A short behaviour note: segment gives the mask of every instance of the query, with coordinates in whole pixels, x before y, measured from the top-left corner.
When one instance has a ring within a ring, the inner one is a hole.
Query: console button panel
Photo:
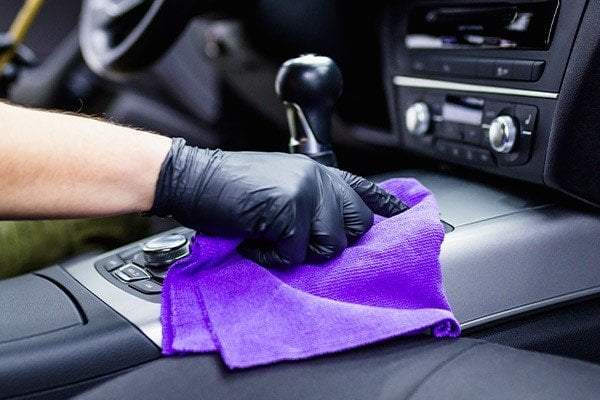
[[[102,266],[106,271],[111,272],[120,267],[124,265],[124,261],[119,257],[115,255],[116,256],[112,256],[105,259],[100,262],[100,266]]]
[[[142,244],[143,247],[138,244],[127,246],[116,253],[96,261],[94,265],[97,271],[108,281],[122,290],[143,299],[159,303],[163,283],[169,268],[175,261],[189,254],[189,242],[195,233],[192,229],[183,228],[178,232],[153,238]],[[173,255],[169,253],[170,248],[162,247],[158,249],[155,243],[177,243],[175,258],[163,257]],[[148,258],[144,250],[148,245],[154,253],[148,263]],[[158,251],[162,257],[161,260],[167,260],[159,265],[151,261],[156,261]]]
[[[118,278],[124,282],[131,282],[141,280],[145,280],[150,278],[150,275],[143,269],[133,264],[127,264],[114,271],[113,275]]]
[[[142,293],[150,295],[160,294],[162,290],[162,285],[154,281],[150,280],[144,280],[142,281],[135,282],[129,285],[132,288]]]
[[[440,139],[436,141],[435,146],[436,152],[451,158],[455,161],[462,161],[478,165],[487,166],[494,166],[494,160],[490,151],[474,146],[462,144],[457,142]]]
[[[522,165],[527,163],[530,157],[538,110],[536,106],[525,104],[488,100],[483,97],[458,95],[438,95],[426,94],[414,99],[420,104],[427,106],[431,114],[431,120],[428,131],[416,136],[409,129],[406,133],[418,143],[430,148],[441,158],[469,165],[485,167]],[[503,128],[509,130],[504,133]]]

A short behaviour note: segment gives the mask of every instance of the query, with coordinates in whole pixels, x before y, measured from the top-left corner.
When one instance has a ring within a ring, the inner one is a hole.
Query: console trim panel
[[[161,307],[160,303],[145,300],[122,289],[109,281],[98,272],[94,266],[96,262],[112,255],[116,255],[125,249],[142,244],[154,238],[170,234],[183,234],[190,231],[186,228],[175,228],[120,248],[90,259],[80,261],[65,267],[66,272],[102,301],[135,326],[157,346],[162,349],[162,326],[160,321]]]
[[[427,79],[398,75],[393,77],[393,81],[394,85],[404,87],[420,88],[440,90],[444,90],[470,92],[507,95],[515,96],[554,99],[558,98],[559,93],[549,92],[528,90],[494,86],[478,85],[439,80]]]
[[[479,329],[483,326],[508,319],[512,317],[517,317],[530,312],[543,310],[558,305],[563,305],[568,303],[581,301],[585,299],[594,297],[600,295],[600,285],[589,288],[543,300],[510,309],[459,323],[463,332],[469,330]]]
[[[593,261],[600,257],[600,251],[594,240],[600,232],[600,221],[597,214],[559,205],[544,196],[539,199],[531,194],[525,195],[517,188],[510,190],[427,171],[410,170],[374,177],[379,181],[388,177],[409,176],[419,179],[436,195],[442,216],[456,228],[446,236],[440,254],[446,293],[463,330],[474,331],[487,325],[558,305],[586,299],[600,294],[600,274]],[[101,300],[133,324],[158,347],[162,347],[162,329],[160,321],[161,304],[139,298],[123,290],[106,279],[94,267],[94,262],[144,242],[149,238],[105,254],[66,266],[66,271]],[[159,235],[185,232],[186,228],[178,228]],[[472,205],[466,210],[464,204]]]
[[[99,257],[90,261],[83,261],[70,266],[66,267],[66,271],[76,280],[106,304],[134,325],[156,345],[162,349],[162,327],[160,321],[160,317],[161,307],[160,303],[156,303],[142,299],[122,290],[102,277],[93,266],[95,261],[103,257]]]

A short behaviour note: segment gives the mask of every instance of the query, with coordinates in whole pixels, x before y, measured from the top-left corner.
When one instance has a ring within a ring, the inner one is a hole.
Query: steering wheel
[[[84,0],[82,7],[79,35],[83,57],[91,69],[98,74],[107,78],[121,80],[130,73],[146,67],[160,57],[175,40],[192,17],[207,7],[213,1],[177,0]]]

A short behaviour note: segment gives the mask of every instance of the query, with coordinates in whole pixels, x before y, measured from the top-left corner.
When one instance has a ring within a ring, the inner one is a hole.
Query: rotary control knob
[[[170,235],[161,236],[147,242],[142,248],[144,259],[148,267],[164,267],[190,254],[188,239],[186,237],[180,234],[172,234]]]
[[[431,116],[429,108],[427,104],[423,102],[417,102],[412,105],[406,110],[405,117],[405,124],[408,131],[411,135],[419,137],[424,136],[429,129],[430,125]]]
[[[517,137],[517,132],[518,130],[517,125],[513,117],[503,115],[494,119],[490,124],[488,135],[489,144],[493,150],[499,153],[508,153],[514,149]]]

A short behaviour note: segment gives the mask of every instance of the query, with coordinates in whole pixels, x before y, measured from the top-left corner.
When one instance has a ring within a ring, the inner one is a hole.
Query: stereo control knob
[[[145,261],[148,267],[161,267],[166,266],[190,254],[188,239],[186,237],[180,234],[172,234],[170,235],[161,236],[147,242],[142,248]]]
[[[508,153],[514,149],[517,137],[518,128],[515,119],[512,117],[503,115],[494,119],[490,124],[488,132],[488,137],[491,148],[498,153]]]
[[[412,105],[406,110],[405,117],[405,124],[408,131],[411,135],[420,137],[425,135],[428,130],[430,126],[431,116],[428,105],[423,102],[417,102]]]

